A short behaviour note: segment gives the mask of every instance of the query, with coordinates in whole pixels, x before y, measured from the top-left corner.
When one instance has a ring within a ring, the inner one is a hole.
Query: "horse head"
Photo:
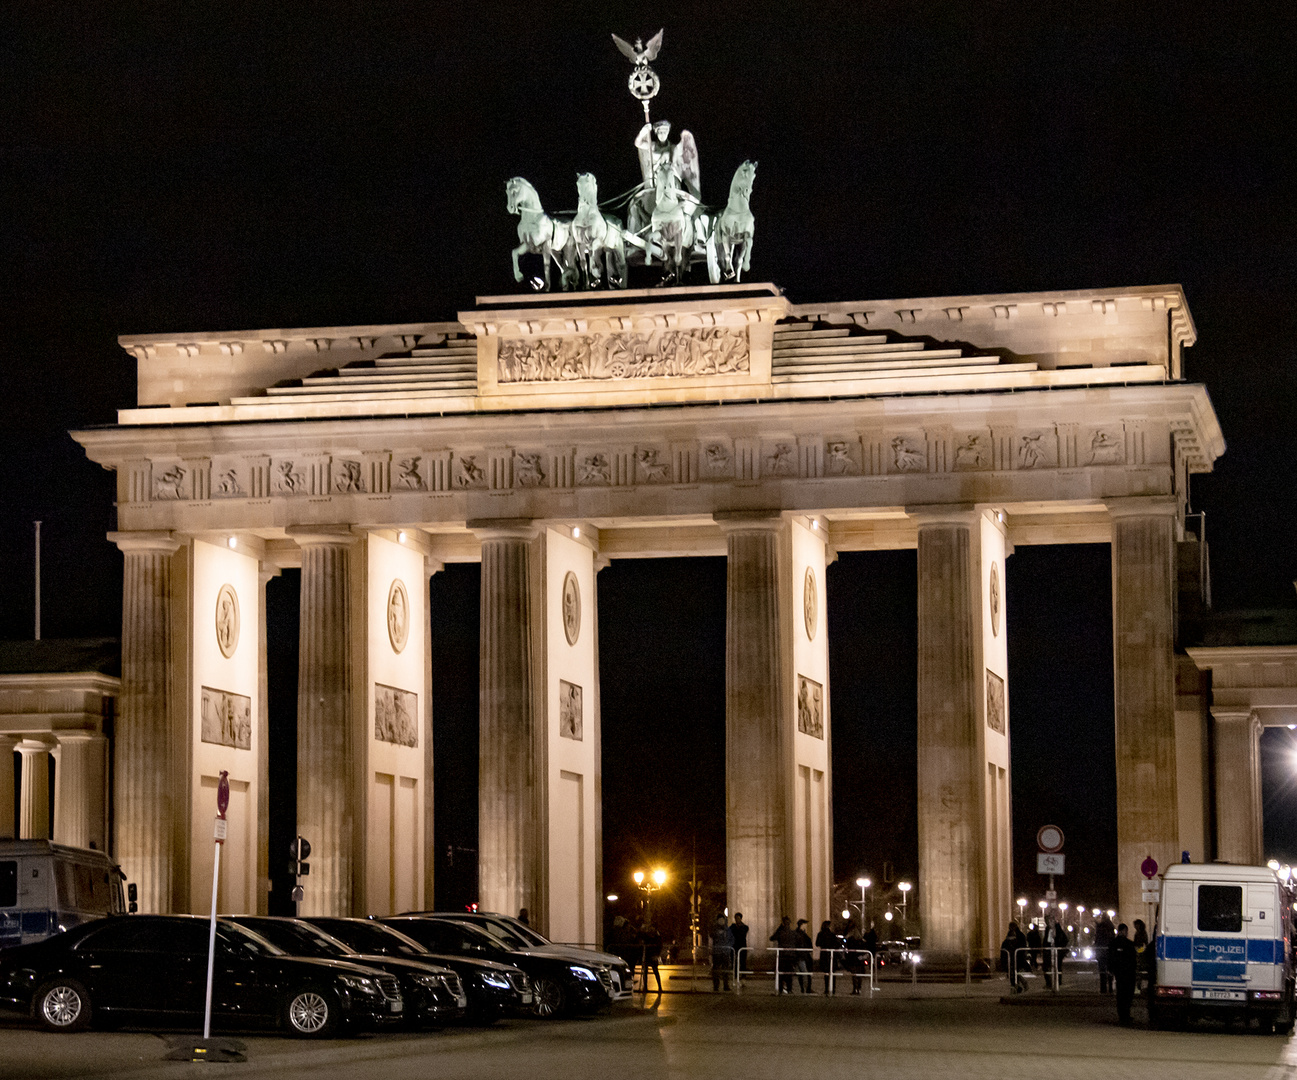
[[[677,202],[678,182],[672,163],[668,160],[662,162],[656,170],[654,179],[655,201],[660,208],[664,204],[669,206]]]
[[[518,213],[522,210],[542,210],[538,195],[530,183],[522,177],[514,177],[507,181],[506,185],[507,203],[507,212],[513,214]]]
[[[597,179],[591,172],[577,174],[577,188],[580,203],[597,206],[598,202]]]
[[[750,197],[754,182],[757,163],[746,159],[735,171],[730,188],[730,194],[732,198],[737,195],[746,202]]]

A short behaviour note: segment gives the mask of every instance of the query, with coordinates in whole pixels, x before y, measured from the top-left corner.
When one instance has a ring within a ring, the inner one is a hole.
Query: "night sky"
[[[114,344],[117,334],[444,320],[478,295],[514,291],[508,259],[516,222],[504,210],[504,180],[524,174],[554,210],[575,205],[574,173],[590,169],[610,195],[638,180],[633,141],[642,115],[624,87],[629,65],[608,40],[666,31],[655,112],[697,136],[705,198],[718,202],[739,162],[756,159],[754,280],[777,282],[795,302],[1182,283],[1200,335],[1185,372],[1208,386],[1229,445],[1214,474],[1193,481],[1193,508],[1207,510],[1216,608],[1297,608],[1297,505],[1294,208],[1297,23],[1290,5],[903,3],[809,6],[784,3],[480,5],[440,4],[130,4],[9,4],[0,31],[0,477],[0,638],[31,634],[32,519],[44,520],[45,636],[117,635],[120,627],[120,555],[102,537],[114,524],[112,477],[87,461],[65,431],[110,420],[134,399],[134,361]],[[599,574],[604,743],[606,876],[612,889],[641,858],[717,867],[723,851],[723,560],[619,562]],[[1066,829],[1070,887],[1077,899],[1110,900],[1115,846],[1108,549],[1021,548],[1006,564],[1017,888],[1035,889],[1033,832],[1048,819]],[[844,554],[828,572],[837,875],[915,872],[915,561],[913,552]],[[461,565],[433,578],[439,880],[459,894],[446,849],[475,847],[477,567]],[[1297,858],[1297,809],[1287,731],[1265,737],[1267,850]],[[273,707],[282,740],[292,725],[296,582],[291,574],[271,585]]]

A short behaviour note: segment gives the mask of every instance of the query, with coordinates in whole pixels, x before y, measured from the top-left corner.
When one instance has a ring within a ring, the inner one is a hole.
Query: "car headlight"
[[[440,989],[443,985],[443,981],[439,976],[428,974],[416,974],[412,977],[416,984],[427,989],[435,990]]]
[[[481,974],[481,979],[484,984],[497,988],[504,989],[509,989],[510,985],[508,979],[504,975],[492,972]]]
[[[569,971],[578,978],[587,981],[597,981],[597,977],[591,969],[576,965],[569,965]]]
[[[351,974],[341,974],[338,979],[344,985],[361,993],[372,995],[379,995],[379,990],[373,981],[365,977]]]

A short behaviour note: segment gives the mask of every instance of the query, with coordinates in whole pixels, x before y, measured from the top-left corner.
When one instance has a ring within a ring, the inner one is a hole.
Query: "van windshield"
[[[54,864],[58,906],[62,910],[86,912],[100,914],[121,913],[120,890],[113,871],[105,866],[95,866],[57,858]]]
[[[1242,931],[1242,887],[1234,885],[1215,885],[1201,884],[1198,891],[1197,929],[1204,932],[1227,933],[1237,933]]]

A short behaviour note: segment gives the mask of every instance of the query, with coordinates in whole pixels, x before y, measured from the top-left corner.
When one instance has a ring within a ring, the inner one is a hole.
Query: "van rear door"
[[[1279,891],[1276,886],[1268,882],[1254,882],[1247,885],[1249,920],[1246,924],[1247,942],[1248,988],[1252,990],[1282,990],[1284,977],[1284,949]]]
[[[1247,939],[1244,907],[1246,886],[1241,883],[1199,882],[1196,889],[1195,924],[1192,946],[1192,961],[1193,997],[1200,1000],[1219,1001],[1242,1001],[1246,999],[1247,973]]]

